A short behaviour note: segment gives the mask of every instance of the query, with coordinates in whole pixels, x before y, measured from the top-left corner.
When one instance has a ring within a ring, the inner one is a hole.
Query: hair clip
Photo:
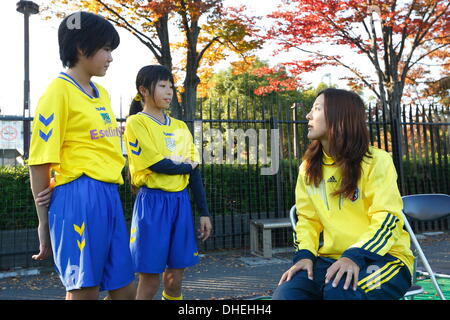
[[[141,101],[142,99],[141,95],[140,95],[138,92],[134,98],[135,101]]]

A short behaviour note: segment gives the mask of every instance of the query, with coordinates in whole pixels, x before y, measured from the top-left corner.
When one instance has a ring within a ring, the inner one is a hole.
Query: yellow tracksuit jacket
[[[295,192],[298,220],[294,237],[294,244],[296,252],[294,262],[304,258],[313,258],[320,256],[338,259],[342,257],[348,257],[362,267],[366,258],[372,259],[389,254],[401,260],[412,273],[413,255],[410,249],[410,238],[408,232],[403,228],[404,224],[401,212],[403,205],[396,181],[397,175],[391,156],[384,150],[370,147],[370,155],[364,158],[361,165],[362,173],[357,185],[357,189],[351,198],[345,198],[341,195],[335,196],[330,195],[339,188],[341,177],[340,168],[335,165],[333,159],[327,155],[323,154],[323,179],[318,187],[306,184],[305,162],[301,163]],[[319,237],[323,232],[323,245],[319,247]]]

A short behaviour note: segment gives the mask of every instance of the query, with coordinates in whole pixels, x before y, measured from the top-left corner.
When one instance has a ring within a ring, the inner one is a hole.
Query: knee
[[[176,290],[176,291],[181,289],[183,274],[184,269],[166,269],[166,270],[163,275],[164,287],[169,289],[170,290]]]
[[[272,297],[273,300],[314,300],[321,299],[320,295],[320,291],[316,284],[311,280],[304,278],[299,278],[295,279],[295,277],[287,282],[285,282],[276,288]]]
[[[358,289],[354,290],[352,286],[351,286],[347,289],[342,288],[344,285],[342,281],[335,287],[333,287],[331,282],[325,285],[323,291],[323,295],[325,300],[364,300],[366,299],[364,294]]]
[[[290,300],[288,299],[289,295],[289,289],[285,286],[285,282],[284,284],[279,285],[275,290],[272,296],[272,300]]]

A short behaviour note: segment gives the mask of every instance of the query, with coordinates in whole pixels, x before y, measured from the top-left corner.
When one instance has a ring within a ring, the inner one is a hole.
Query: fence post
[[[392,144],[392,149],[394,165],[395,165],[398,176],[398,181],[399,189],[402,195],[405,195],[405,190],[404,175],[402,155],[402,143],[401,134],[402,134],[400,118],[400,104],[396,104],[390,112],[391,120]]]
[[[276,203],[277,211],[275,214],[276,217],[279,217],[279,214],[283,212],[283,204],[284,202],[282,188],[282,184],[280,172],[281,168],[281,162],[280,165],[276,174],[275,175],[276,198]],[[277,119],[273,116],[271,116],[269,121],[270,123],[270,127],[272,133],[272,129],[278,130],[278,123]],[[279,143],[276,144],[277,148],[281,148],[280,147]],[[271,133],[270,140],[274,138]],[[271,149],[271,153],[275,152]]]
[[[298,132],[296,123],[297,121],[297,103],[293,103],[292,107],[291,105],[293,124],[292,122],[293,128],[293,150],[294,156],[297,160],[299,158],[298,141]]]

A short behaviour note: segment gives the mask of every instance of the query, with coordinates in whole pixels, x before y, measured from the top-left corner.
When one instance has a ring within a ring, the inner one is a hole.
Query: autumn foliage
[[[264,39],[275,41],[278,45],[276,52],[299,50],[302,54],[306,53],[309,57],[291,61],[286,64],[290,72],[299,76],[325,66],[339,66],[347,70],[348,75],[343,77],[356,88],[366,87],[372,90],[383,105],[394,107],[400,103],[403,94],[408,84],[416,86],[437,76],[431,73],[431,66],[445,67],[449,65],[450,27],[450,2],[443,0],[411,0],[405,1],[383,0],[379,1],[359,0],[344,1],[340,0],[286,0],[270,16],[273,20],[274,26],[265,34]],[[338,48],[366,58],[367,64],[372,67],[373,72],[365,72],[352,59],[353,55],[339,53]]]

